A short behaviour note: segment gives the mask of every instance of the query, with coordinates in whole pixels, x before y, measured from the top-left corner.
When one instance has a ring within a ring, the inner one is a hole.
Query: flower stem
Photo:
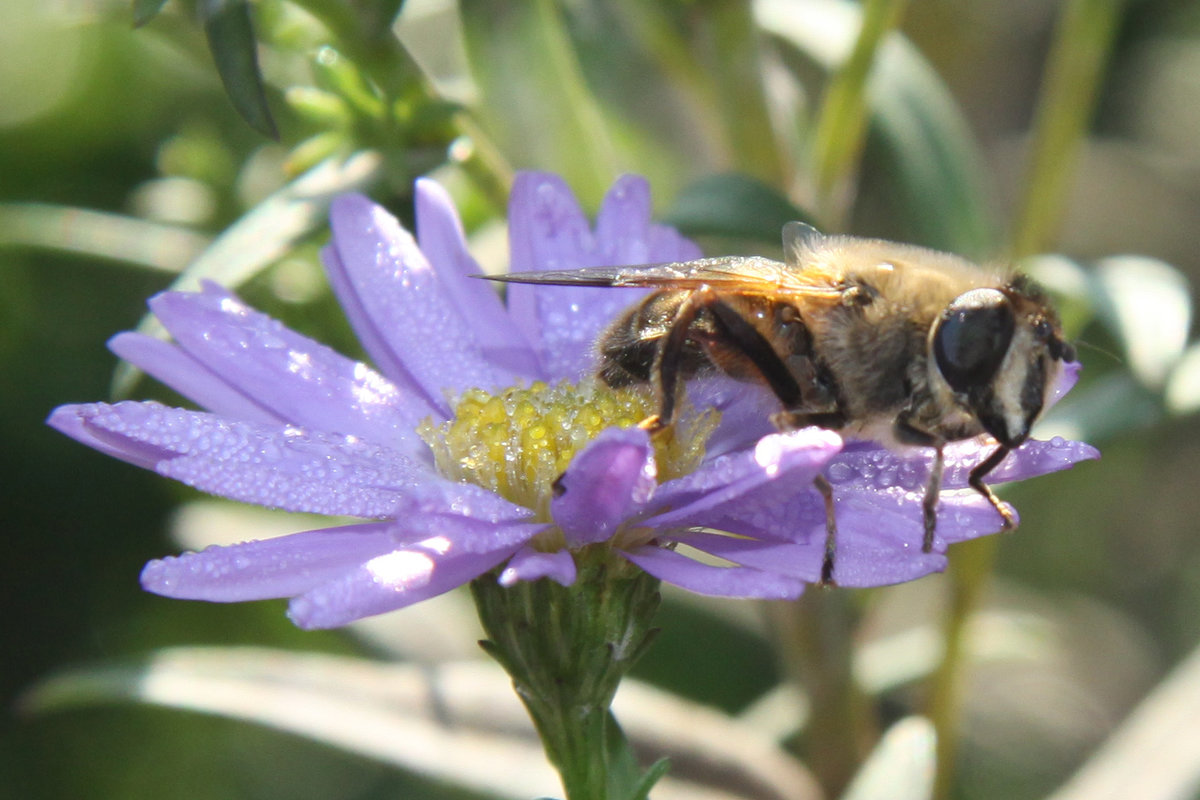
[[[842,228],[849,206],[850,182],[857,167],[865,139],[867,122],[866,85],[875,56],[885,35],[894,28],[902,16],[907,0],[867,0],[863,11],[861,28],[850,56],[830,81],[822,102],[815,129],[812,151],[817,209],[820,218],[830,230]]]
[[[1013,235],[1012,254],[1019,258],[1039,252],[1052,245],[1064,212],[1066,195],[1074,170],[1076,154],[1085,137],[1113,40],[1122,5],[1121,0],[1071,0],[1065,7],[1051,52],[1035,115],[1033,144],[1023,196]]]
[[[809,701],[809,715],[803,738],[806,759],[828,797],[838,797],[850,782],[878,737],[877,725],[871,714],[867,698],[855,680],[852,663],[854,632],[858,616],[849,593],[835,590],[829,591],[813,587],[795,603],[767,603],[767,614],[789,677],[804,689]]]
[[[487,638],[481,645],[508,671],[516,691],[529,712],[549,759],[560,773],[567,800],[622,800],[637,797],[649,788],[634,762],[626,739],[608,710],[620,680],[650,644],[655,631],[648,626],[659,601],[657,580],[615,557],[608,548],[592,547],[576,553],[578,577],[568,588],[547,579],[503,587],[490,572],[470,584]]]
[[[942,800],[950,796],[957,759],[962,696],[962,680],[967,664],[965,636],[967,625],[980,604],[994,564],[999,538],[994,535],[980,538],[958,545],[946,571],[949,579],[947,614],[943,624],[943,657],[933,677],[928,713],[937,732],[934,799]]]

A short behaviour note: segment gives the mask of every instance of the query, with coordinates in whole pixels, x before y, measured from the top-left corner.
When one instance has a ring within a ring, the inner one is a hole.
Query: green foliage
[[[152,600],[135,587],[140,563],[175,547],[163,534],[182,525],[168,510],[191,494],[68,445],[40,424],[55,403],[130,392],[135,374],[103,356],[103,338],[121,329],[156,330],[143,305],[152,292],[215,280],[250,293],[295,325],[349,339],[324,288],[297,289],[317,268],[329,199],[343,191],[366,191],[406,216],[413,178],[432,174],[456,196],[481,259],[503,267],[491,238],[516,168],[559,171],[592,210],[615,175],[631,170],[650,177],[662,219],[721,252],[772,252],[786,220],[916,242],[986,260],[1012,255],[1052,292],[1086,366],[1080,385],[1047,417],[1042,433],[1087,438],[1106,450],[1102,463],[1019,488],[1024,528],[991,551],[958,552],[950,579],[851,596],[839,616],[802,620],[816,640],[833,637],[849,655],[828,682],[853,686],[866,704],[861,738],[840,753],[861,769],[845,788],[847,800],[925,798],[1091,797],[1185,797],[1200,778],[1186,720],[1171,710],[1195,706],[1200,554],[1195,464],[1200,457],[1200,345],[1191,335],[1199,163],[1195,82],[1177,81],[1200,46],[1200,17],[1167,0],[1130,4],[1093,0],[1056,4],[849,2],[826,0],[404,3],[400,0],[135,0],[129,3],[58,6],[3,0],[0,122],[0,360],[11,390],[0,424],[13,602],[5,687],[24,713],[3,732],[0,766],[24,796],[283,797],[524,797],[558,790],[549,771],[539,785],[517,780],[545,763],[504,678],[471,660],[479,632],[461,608],[439,606],[358,628],[343,634],[301,634],[286,625],[277,606],[224,608]],[[719,774],[729,795],[816,796],[808,761],[827,710],[787,680],[801,659],[753,606],[703,604],[668,594],[654,648],[615,701],[631,749],[610,744],[628,796],[687,791]],[[1107,746],[1096,720],[1115,721],[1150,697]],[[432,644],[431,629],[464,646],[448,654]],[[620,736],[608,713],[591,716],[598,729]]]

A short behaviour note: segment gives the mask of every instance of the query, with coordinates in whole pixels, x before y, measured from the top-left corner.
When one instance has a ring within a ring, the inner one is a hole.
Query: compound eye
[[[1010,303],[1003,293],[994,289],[975,289],[961,295],[951,302],[943,312],[934,335],[933,348],[938,368],[954,392],[962,393],[991,380],[1002,362],[1012,340],[1016,324],[1015,315]]]

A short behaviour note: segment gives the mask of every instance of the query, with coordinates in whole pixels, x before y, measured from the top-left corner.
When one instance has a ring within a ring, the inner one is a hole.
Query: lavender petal
[[[759,440],[753,448],[721,456],[705,463],[695,472],[662,485],[654,496],[653,506],[669,509],[644,521],[652,527],[685,526],[710,526],[709,520],[720,514],[723,509],[735,506],[743,513],[752,514],[775,507],[797,494],[796,487],[809,485],[842,444],[840,437],[832,432],[815,428],[770,435]]]
[[[809,583],[815,583],[820,579],[824,555],[823,541],[762,541],[754,539],[702,531],[685,531],[674,535],[667,535],[662,541],[677,542],[707,554],[739,565],[796,577]]]
[[[854,442],[830,462],[826,473],[832,485],[871,490],[884,490],[896,487],[909,491],[924,491],[933,457],[931,448],[915,447],[896,452],[870,442]],[[1089,444],[1057,438],[1048,441],[1030,440],[1009,455],[986,479],[991,485],[1038,476],[1066,469],[1083,460],[1098,458],[1100,452]],[[977,438],[947,445],[944,451],[945,462],[942,489],[960,489],[968,486],[969,472],[995,450],[996,445]]]
[[[360,436],[391,446],[411,457],[425,457],[428,449],[415,433],[418,423],[432,413],[432,409],[420,396],[402,395],[395,385],[363,363],[353,361],[242,303],[238,298],[215,284],[206,283],[202,293],[167,292],[154,298],[149,305],[186,353],[248,398],[252,398],[287,423]]]
[[[700,249],[671,229],[652,224],[649,184],[638,176],[622,176],[607,193],[598,216],[595,235],[567,184],[558,176],[545,173],[521,173],[514,182],[509,208],[510,267],[513,271],[625,265],[699,258]],[[609,290],[585,287],[510,285],[507,302],[515,317],[524,327],[527,339],[535,345],[546,373],[552,377],[576,378],[594,368],[594,342],[619,314],[646,294],[646,290]]]
[[[656,467],[654,453],[648,433],[638,428],[623,429],[610,428],[605,430],[577,454],[559,481],[560,494],[551,501],[552,516],[565,535],[569,546],[576,547],[608,539],[622,522],[648,501],[656,488]]]
[[[590,369],[593,357],[591,347],[602,326],[610,322],[615,311],[610,309],[607,315],[592,313],[600,305],[634,303],[645,291],[515,284],[508,287],[507,299],[510,311],[528,340],[534,345],[544,372],[548,377],[577,379]],[[510,270],[515,271],[577,268],[594,265],[594,241],[587,219],[571,191],[559,176],[543,173],[521,173],[516,178],[510,195],[509,218]]]
[[[410,234],[390,214],[361,195],[345,195],[335,199],[330,213],[335,257],[325,259],[333,285],[365,347],[383,349],[372,354],[379,364],[399,372],[399,380],[411,380],[419,387],[426,402],[444,416],[451,414],[445,392],[476,387],[488,389],[511,384],[516,377],[488,360],[471,333],[473,329]]]
[[[644,546],[628,551],[623,551],[624,556],[650,574],[664,581],[700,594],[733,597],[771,599],[796,599],[803,591],[806,582],[796,577],[750,567],[718,566],[701,563],[674,551],[652,546]]]
[[[455,306],[461,310],[463,319],[471,326],[475,341],[490,362],[500,364],[516,374],[531,378],[542,378],[534,351],[504,306],[493,284],[473,277],[483,271],[468,251],[462,226],[456,208],[448,193],[435,181],[421,177],[415,185],[415,213],[418,244],[430,263],[437,266],[439,281],[450,295]]]
[[[325,434],[289,427],[270,427],[229,419],[208,413],[170,408],[154,402],[126,402],[113,405],[95,404],[59,408],[51,417],[50,424],[75,438],[112,455],[219,496],[292,511],[383,518],[406,505],[406,491],[428,492],[427,485],[440,481],[423,467],[393,450],[364,442],[356,437]]]
[[[770,415],[780,410],[779,400],[766,387],[737,380],[724,375],[704,376],[689,383],[686,388],[685,401],[697,410],[713,408],[721,412],[721,416],[716,429],[705,444],[706,459],[710,460],[732,451],[745,448],[764,436],[778,432],[770,420]]]
[[[993,471],[986,478],[987,483],[996,484],[1036,477],[1070,468],[1080,461],[1099,459],[1101,454],[1098,449],[1084,442],[1055,437],[1049,440],[1030,440],[1014,451]],[[990,452],[992,448],[973,449],[963,442],[946,447],[946,467],[943,484],[946,488],[960,488],[966,486],[970,470]]]
[[[458,553],[482,553],[523,545],[548,526],[544,523],[527,522],[520,518],[504,520],[482,519],[458,512],[457,507],[454,513],[421,512],[413,514],[405,514],[397,526],[403,529],[406,541],[443,539],[451,543]],[[466,509],[478,513],[479,509]]]
[[[148,591],[168,597],[216,602],[234,602],[293,596],[340,577],[367,561],[397,548],[392,522],[378,522],[303,532],[270,539],[225,546],[212,546],[202,551],[149,561],[141,572],[141,586]]]
[[[266,424],[282,424],[285,420],[235,388],[219,375],[174,344],[140,333],[126,332],[114,336],[108,343],[109,349],[118,356],[136,366],[165,385],[204,408],[220,415]]]
[[[307,629],[339,627],[358,619],[398,609],[443,593],[466,583],[498,565],[514,553],[515,548],[479,553],[460,553],[444,541],[434,540],[384,554],[370,560],[339,579],[325,583],[294,598],[289,605],[288,615],[297,626]]]

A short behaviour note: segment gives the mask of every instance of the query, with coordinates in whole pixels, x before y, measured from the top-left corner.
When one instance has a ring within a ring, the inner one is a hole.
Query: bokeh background
[[[182,548],[303,528],[304,522],[218,503],[79,446],[41,424],[55,404],[129,396],[173,399],[161,388],[121,373],[104,340],[141,322],[147,297],[171,285],[184,268],[229,279],[251,302],[350,355],[359,353],[318,269],[323,211],[298,202],[298,187],[363,189],[409,220],[411,180],[433,174],[454,193],[481,263],[503,269],[503,191],[514,168],[562,172],[591,212],[616,175],[633,170],[651,179],[659,215],[699,239],[710,253],[778,253],[779,220],[802,216],[827,228],[912,241],[987,260],[1041,254],[1025,263],[1057,293],[1085,365],[1085,379],[1043,431],[1084,437],[1101,447],[1104,459],[1003,492],[1022,509],[1021,530],[1003,537],[969,633],[955,774],[941,796],[963,798],[1105,797],[1200,797],[1200,670],[1188,662],[1200,639],[1200,353],[1188,337],[1200,262],[1200,5],[1184,0],[869,3],[866,10],[896,27],[874,54],[860,114],[830,129],[849,151],[840,163],[818,132],[854,39],[863,10],[856,3],[592,0],[194,3],[139,3],[140,29],[128,2],[0,0],[0,432],[4,589],[0,667],[0,796],[19,798],[438,798],[523,796],[489,771],[514,772],[513,764],[478,762],[449,739],[438,755],[405,752],[411,731],[382,754],[339,738],[337,715],[313,731],[251,700],[220,707],[221,688],[258,689],[315,669],[307,690],[334,694],[350,664],[398,664],[468,694],[484,680],[442,667],[480,658],[468,600],[457,596],[342,631],[303,634],[285,621],[282,602],[220,607],[143,595],[135,580],[144,561]],[[723,721],[750,727],[822,774],[803,726],[804,671],[771,621],[786,611],[668,594],[660,640],[634,674],[662,691],[643,702],[720,711],[704,753],[737,750],[719,737]],[[939,577],[881,591],[839,593],[836,631],[877,732],[927,705],[957,583]],[[743,797],[809,796],[800,781],[790,795],[767,780],[722,778],[681,758],[680,772]],[[1150,731],[1137,776],[1105,742],[1136,708]],[[1048,75],[1078,120],[1044,162],[1032,158],[1046,142]],[[218,75],[240,53],[257,51],[270,121],[253,87]],[[269,648],[277,672],[244,664],[245,650],[164,650],[192,646]],[[249,9],[258,46],[229,18]],[[1110,768],[1099,784],[1070,783],[1080,771]],[[183,689],[148,690],[152,677],[182,681]],[[1156,717],[1146,697],[1176,691]],[[670,726],[644,735],[670,748]],[[312,663],[314,652],[356,660]]]

